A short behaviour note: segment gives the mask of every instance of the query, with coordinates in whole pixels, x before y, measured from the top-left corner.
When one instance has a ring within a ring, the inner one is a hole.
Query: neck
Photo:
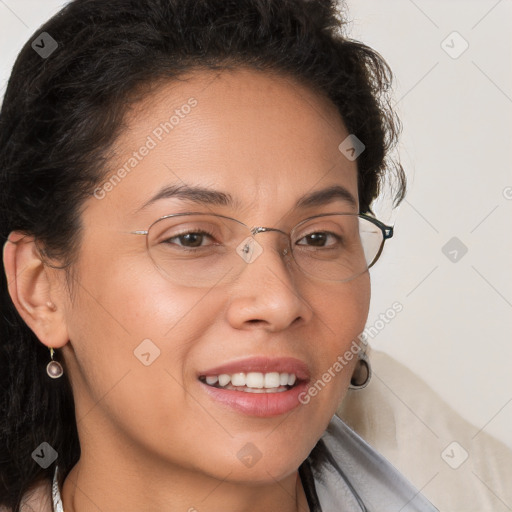
[[[282,480],[255,485],[245,482],[229,482],[229,473],[223,481],[203,474],[180,468],[162,470],[157,466],[143,467],[134,459],[129,466],[121,467],[112,460],[94,463],[82,454],[80,461],[75,465],[65,480],[62,491],[63,512],[84,512],[90,510],[122,510],[126,512],[138,512],[142,509],[146,512],[199,512],[217,510],[228,512],[266,512],[270,510],[278,510],[282,512],[309,512],[306,496],[297,470]]]

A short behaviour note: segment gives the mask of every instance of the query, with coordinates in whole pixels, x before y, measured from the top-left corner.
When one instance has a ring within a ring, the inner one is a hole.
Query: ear
[[[65,345],[69,340],[64,315],[64,304],[62,296],[58,293],[59,287],[48,271],[36,246],[34,237],[14,230],[9,235],[8,240],[4,246],[3,256],[9,294],[18,312],[28,326],[45,346],[59,348]]]

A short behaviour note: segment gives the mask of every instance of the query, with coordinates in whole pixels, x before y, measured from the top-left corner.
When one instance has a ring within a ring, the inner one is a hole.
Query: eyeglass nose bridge
[[[254,227],[250,229],[250,230],[253,236],[261,232],[265,232],[272,231],[278,232],[285,236],[287,239],[287,247],[282,251],[278,251],[284,256],[288,255],[288,250],[290,247],[291,242],[291,238],[290,235],[280,229],[267,227]]]
[[[285,232],[281,229],[273,228],[266,228],[262,226],[257,226],[259,227],[252,228],[250,232],[254,235],[253,236],[259,233],[262,233],[266,231],[276,231],[281,234],[285,236],[289,244],[291,239],[289,234]],[[283,252],[282,254],[285,255],[289,252],[287,247]]]

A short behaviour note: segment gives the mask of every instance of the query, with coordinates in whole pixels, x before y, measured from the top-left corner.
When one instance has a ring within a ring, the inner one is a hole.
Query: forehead
[[[111,160],[104,182],[119,170],[124,168],[123,177],[109,192],[104,202],[125,213],[136,212],[164,186],[200,186],[228,192],[239,210],[260,212],[282,206],[287,209],[308,192],[338,184],[350,191],[357,201],[357,164],[345,158],[337,147],[349,135],[334,104],[320,94],[288,77],[250,69],[238,68],[219,72],[194,71],[178,80],[158,84],[126,114],[124,130],[114,145],[115,155]],[[175,196],[168,204],[178,204]]]

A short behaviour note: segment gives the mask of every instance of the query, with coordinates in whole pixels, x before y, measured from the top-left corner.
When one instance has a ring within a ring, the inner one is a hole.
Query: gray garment
[[[317,512],[433,512],[438,511],[418,490],[399,473],[397,469],[344,423],[338,416],[333,416],[321,439],[306,461],[311,469],[314,477],[314,490],[309,483],[303,484],[311,507],[314,502],[312,496],[316,492],[320,506]],[[323,444],[327,450],[321,449]]]
[[[436,508],[424,497],[385,459],[352,430],[337,416],[333,416],[326,430],[308,458],[303,464],[313,476],[314,484],[303,477],[303,484],[312,512],[437,512]],[[56,467],[52,486],[53,512],[63,512],[57,477],[58,467]]]

